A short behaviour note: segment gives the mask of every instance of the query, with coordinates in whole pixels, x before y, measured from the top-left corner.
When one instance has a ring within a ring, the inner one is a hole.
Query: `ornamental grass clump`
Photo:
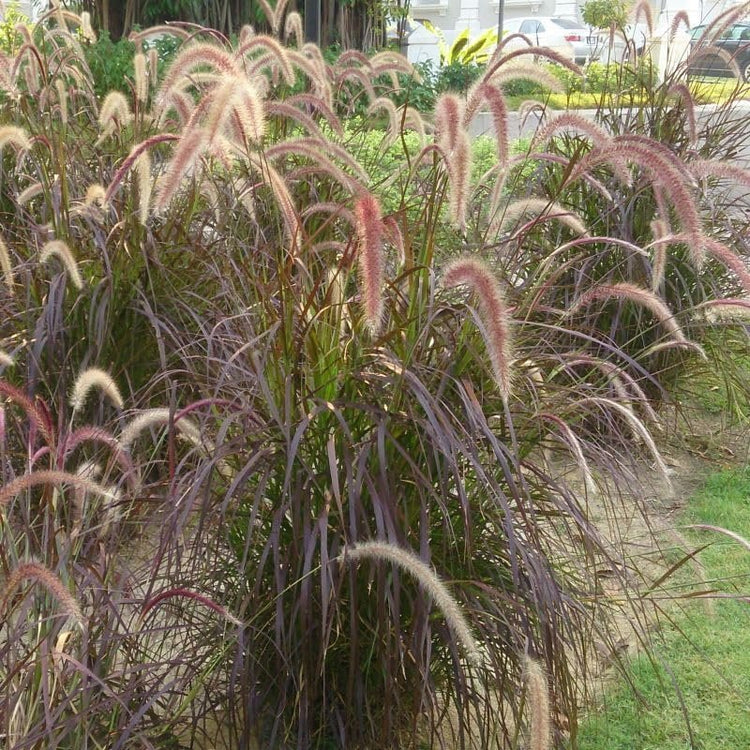
[[[691,372],[718,331],[733,330],[746,307],[747,249],[735,218],[716,222],[716,187],[747,175],[724,167],[709,133],[683,121],[684,150],[667,147],[651,136],[563,117],[544,128],[525,154],[511,149],[503,84],[532,70],[539,55],[578,69],[541,48],[499,49],[468,94],[444,94],[433,112],[417,112],[409,98],[410,65],[398,54],[346,51],[329,64],[315,45],[300,44],[298,16],[279,5],[267,8],[272,37],[245,27],[235,43],[208,29],[178,25],[138,32],[132,91],[98,99],[70,14],[49,13],[32,29],[15,58],[0,106],[0,126],[17,139],[2,151],[0,198],[3,327],[0,420],[0,575],[6,580],[31,557],[65,584],[87,625],[79,638],[66,635],[53,596],[11,597],[10,639],[0,645],[0,732],[9,745],[251,747],[507,747],[526,735],[539,748],[560,742],[577,720],[593,628],[608,636],[606,613],[638,598],[641,575],[632,555],[597,527],[590,502],[616,503],[607,487],[634,487],[644,459],[666,472],[657,439],[674,372]],[[482,107],[490,109],[497,135],[494,164],[473,172],[470,125]],[[172,35],[180,48],[160,81],[142,45],[155,32]],[[387,114],[387,131],[358,118],[367,111]],[[684,107],[686,90],[672,88],[668,107]],[[616,584],[601,587],[600,570],[612,571]],[[563,478],[572,461],[580,482]]]

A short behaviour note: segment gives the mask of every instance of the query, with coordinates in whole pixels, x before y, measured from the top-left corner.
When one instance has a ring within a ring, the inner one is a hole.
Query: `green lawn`
[[[666,623],[651,662],[647,656],[639,656],[632,665],[633,680],[641,696],[640,701],[623,683],[607,692],[598,710],[588,717],[579,736],[580,750],[686,750],[691,747],[706,750],[745,750],[750,748],[750,601],[716,600],[712,614],[702,601],[685,602],[675,613],[672,625]],[[726,527],[750,539],[750,471],[749,467],[743,470],[722,472],[710,478],[701,492],[689,504],[684,519],[686,524],[703,523]],[[722,591],[750,595],[750,551],[726,537],[706,531],[691,531],[688,538],[697,545],[714,542],[699,555],[712,586]],[[684,703],[682,708],[676,685]]]

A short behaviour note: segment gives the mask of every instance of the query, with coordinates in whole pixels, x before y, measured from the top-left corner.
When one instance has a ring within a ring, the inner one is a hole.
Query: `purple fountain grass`
[[[184,179],[192,173],[206,146],[207,140],[206,134],[203,128],[195,126],[185,132],[180,139],[164,174],[158,183],[157,194],[153,204],[154,211],[160,212],[164,211],[180,187]]]
[[[494,276],[484,262],[476,258],[466,258],[453,261],[445,268],[442,283],[446,287],[453,287],[464,284],[469,285],[478,299],[485,328],[486,344],[495,378],[503,401],[507,404],[511,392],[513,353],[511,330],[511,319],[505,299],[499,284]]]
[[[285,9],[287,4],[287,0],[277,0],[276,6],[272,8],[268,1],[269,0],[259,0],[262,9],[271,27],[274,34],[278,35],[281,27],[281,23]]]
[[[54,257],[58,258],[61,262],[66,272],[69,279],[76,289],[81,290],[83,287],[83,280],[74,257],[67,244],[61,240],[51,240],[44,245],[41,251],[39,258],[40,264],[44,264],[50,259]]]
[[[530,214],[534,215],[531,223],[541,222],[554,219],[565,225],[574,233],[580,236],[587,236],[588,232],[581,219],[572,212],[554,201],[536,198],[526,198],[511,202],[504,207],[502,215],[492,222],[490,232],[502,232],[505,227],[515,223],[521,218]]]
[[[249,74],[269,65],[280,71],[287,85],[292,86],[295,82],[295,72],[285,47],[275,38],[271,36],[261,34],[255,36],[240,46],[235,55],[238,60],[243,59],[250,64]],[[249,56],[261,49],[265,54],[255,58]]]
[[[216,602],[208,596],[183,587],[175,587],[163,591],[144,602],[140,616],[142,619],[155,607],[159,605],[167,599],[175,597],[186,598],[197,602],[219,614],[225,619],[238,627],[243,627],[244,623],[224,607]]]
[[[6,243],[2,235],[0,233],[0,271],[2,271],[4,281],[9,296],[13,297],[15,293],[14,286],[14,277],[12,264],[10,254]]]
[[[697,306],[694,312],[697,314],[702,314],[709,323],[730,323],[741,324],[750,322],[750,298],[723,298],[721,299],[709,300]]]
[[[108,93],[103,102],[99,113],[98,122],[101,129],[101,133],[97,143],[102,141],[131,121],[132,117],[129,103],[126,97],[120,91],[112,91]]]
[[[301,47],[304,43],[304,34],[303,21],[301,15],[295,11],[291,11],[286,17],[284,27],[284,39],[287,45],[293,40],[296,47]]]
[[[550,750],[552,746],[551,715],[549,688],[547,677],[539,662],[526,655],[523,660],[524,679],[528,698],[528,704],[530,711],[530,723],[529,750]]]
[[[153,180],[152,179],[151,159],[148,151],[144,151],[135,162],[134,167],[137,180],[138,204],[138,218],[142,225],[146,225],[148,221]]]
[[[551,118],[541,127],[537,129],[533,136],[529,149],[533,150],[541,145],[545,145],[556,135],[559,130],[574,130],[585,134],[591,141],[593,145],[605,150],[611,141],[609,133],[601,126],[575,112],[570,111],[562,113]]]
[[[134,442],[143,431],[152,427],[162,427],[173,423],[176,429],[191,442],[198,446],[203,445],[201,433],[197,425],[186,417],[175,414],[174,418],[169,408],[154,408],[145,410],[132,419],[122,431],[119,440],[119,444],[122,450],[129,451]]]
[[[67,484],[105,497],[110,493],[108,489],[96,483],[71,473],[59,470],[39,470],[18,477],[0,488],[0,508],[5,508],[13,498],[24,491],[40,485],[47,485],[56,486]]]
[[[488,80],[493,78],[500,69],[511,61],[527,55],[531,55],[536,58],[541,57],[558,64],[582,77],[582,69],[576,64],[562,54],[548,48],[535,46],[531,46],[517,49],[510,52],[501,54],[488,65],[485,76]]]
[[[665,220],[659,218],[653,220],[650,225],[654,240],[649,246],[652,250],[654,255],[653,259],[652,268],[651,290],[656,294],[664,281],[668,255],[668,246],[670,241],[671,233],[669,228]]]
[[[334,86],[337,90],[341,91],[346,83],[351,82],[358,84],[361,91],[366,94],[366,98],[369,102],[377,97],[371,78],[371,71],[362,69],[357,67],[346,67],[342,69],[336,69],[333,81]]]
[[[287,100],[285,101],[266,101],[265,106],[267,115],[271,117],[283,117],[306,129],[310,136],[321,140],[325,138],[317,122],[307,112],[292,104]]]
[[[679,98],[685,110],[686,121],[689,140],[689,144],[692,149],[696,147],[698,139],[698,134],[696,122],[695,103],[693,96],[689,88],[686,84],[678,82],[672,82],[668,89],[668,94]],[[691,163],[687,167],[692,168]]]
[[[750,541],[735,532],[725,528],[707,524],[694,524],[684,527],[688,529],[705,530],[714,532],[726,536],[742,546],[748,551],[750,551]]]
[[[499,164],[505,166],[509,156],[508,108],[501,87],[481,79],[467,95],[467,102],[464,114],[464,127],[468,127],[476,112],[483,102],[487,104],[493,121]]]
[[[688,32],[691,30],[691,24],[689,16],[686,10],[680,9],[674,14],[669,28],[668,39],[670,43],[673,41],[678,31],[680,26],[683,26],[685,31]]]
[[[136,98],[140,103],[144,103],[148,100],[149,82],[146,56],[141,52],[136,52],[134,59],[134,68],[135,90]]]
[[[243,141],[256,143],[262,140],[266,129],[265,111],[262,99],[256,87],[245,75],[237,77],[224,76],[219,86],[213,91],[204,126],[208,143],[212,143],[218,133],[227,134],[227,122],[235,117],[243,134]]]
[[[483,666],[484,660],[481,648],[475,639],[459,605],[444,584],[431,568],[410,550],[386,542],[370,541],[357,543],[354,547],[347,547],[338,560],[343,563],[352,563],[367,559],[386,562],[396,565],[411,575],[431,598],[444,617],[450,629],[461,646],[468,660],[477,667]]]
[[[592,496],[597,495],[597,487],[588,463],[586,460],[580,441],[573,430],[564,420],[557,416],[547,413],[540,413],[539,418],[545,421],[551,422],[556,425],[562,436],[563,441],[570,451],[574,458],[584,480],[584,486],[587,493]]]
[[[67,125],[68,121],[68,94],[66,84],[64,80],[58,78],[55,82],[55,86],[57,94],[59,107],[60,119],[63,125]]]
[[[8,144],[18,151],[28,151],[31,147],[31,141],[24,129],[18,126],[10,125],[4,125],[0,127],[0,153]]]
[[[653,36],[654,23],[653,18],[653,10],[649,0],[638,0],[633,7],[631,14],[633,19],[633,23],[636,24],[640,21],[642,16],[647,29],[649,37]]]
[[[383,248],[383,237],[384,229],[379,202],[373,195],[366,193],[356,200],[354,209],[356,233],[358,242],[357,253],[365,321],[372,337],[378,334],[382,325],[384,310],[383,291],[385,267]]]
[[[598,164],[608,162],[616,165],[624,160],[636,163],[651,175],[656,187],[662,187],[674,207],[683,230],[690,238],[689,244],[692,260],[697,269],[701,267],[705,253],[705,247],[700,216],[694,199],[689,188],[693,179],[679,159],[663,145],[639,136],[616,136],[606,148],[595,147],[574,166],[567,178],[569,184]]]
[[[713,177],[739,183],[741,185],[750,188],[750,170],[728,162],[704,159],[696,159],[691,161],[687,165],[691,172],[696,178],[701,179],[708,177]]]
[[[456,148],[459,134],[462,130],[465,106],[463,101],[454,93],[445,93],[440,96],[436,102],[434,116],[436,141],[447,154]]]
[[[704,246],[709,255],[714,257],[735,274],[739,282],[746,292],[750,292],[750,271],[744,261],[737,254],[724,244],[718,241],[711,239],[704,239]]]
[[[0,595],[0,612],[7,612],[11,596],[24,581],[30,580],[45,587],[61,607],[65,614],[76,621],[81,628],[85,628],[85,619],[78,603],[57,575],[51,570],[40,563],[33,561],[18,564],[11,572],[6,580]]]
[[[227,74],[235,76],[241,76],[242,72],[239,60],[234,55],[215,45],[203,42],[196,42],[182,48],[171,65],[161,85],[156,97],[156,110],[159,111],[169,99],[169,92],[196,68],[205,66],[221,74]]]
[[[273,166],[268,160],[251,153],[245,153],[244,156],[252,168],[258,172],[265,183],[271,188],[282,216],[287,237],[291,244],[292,253],[297,249],[299,231],[301,227],[301,220],[285,179]]]
[[[621,282],[613,284],[602,284],[594,286],[582,294],[566,312],[567,317],[573,315],[597,300],[609,300],[613,299],[630,301],[648,309],[674,340],[680,342],[685,342],[686,338],[682,330],[676,321],[674,315],[664,301],[651,291],[627,282]]]
[[[136,486],[136,474],[135,467],[128,453],[122,449],[119,441],[110,433],[101,427],[91,426],[85,426],[75,430],[69,434],[59,448],[59,465],[63,466],[72,452],[83,443],[99,443],[110,449],[115,459],[120,466],[124,475],[132,485]]]
[[[115,173],[100,202],[108,204],[127,173],[136,163],[143,153],[157,144],[172,141],[180,141],[180,136],[168,133],[163,133],[152,136],[133,147],[130,153]],[[97,198],[89,196],[88,191],[85,202],[88,206],[92,202]],[[90,186],[88,190],[96,189],[100,186]]]
[[[74,414],[82,408],[92,390],[96,388],[106,396],[118,410],[123,410],[124,404],[119,389],[110,374],[101,368],[91,367],[78,374],[70,396],[70,405]]]
[[[40,432],[46,443],[52,443],[54,434],[53,427],[50,423],[46,412],[42,410],[41,403],[36,403],[18,388],[3,380],[0,380],[0,394],[15,403],[22,408],[32,425]]]
[[[320,97],[310,93],[301,93],[288,97],[285,101],[286,104],[291,105],[298,109],[302,107],[309,110],[314,110],[324,117],[331,128],[337,135],[343,137],[344,133],[343,127],[338,117],[326,101]]]
[[[36,182],[26,188],[16,197],[16,201],[19,206],[24,206],[36,197],[44,193],[44,185],[40,182]]]
[[[520,60],[515,60],[510,64],[500,68],[490,76],[484,76],[484,80],[494,86],[499,87],[512,81],[521,80],[526,80],[537,84],[543,88],[555,93],[560,93],[564,91],[562,83],[551,71],[536,64]]]

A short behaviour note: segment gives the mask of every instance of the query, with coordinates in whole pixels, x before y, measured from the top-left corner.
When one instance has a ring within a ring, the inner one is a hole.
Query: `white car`
[[[581,31],[567,28],[568,24],[577,23],[568,20],[550,17],[540,17],[534,16],[509,19],[504,24],[504,36],[515,33],[520,33],[527,37],[533,45],[548,48],[568,59],[575,60],[577,56],[574,41],[578,44],[582,36]],[[524,41],[514,39],[507,43],[507,48],[511,50],[523,47]],[[587,34],[585,27],[581,27],[583,34]]]

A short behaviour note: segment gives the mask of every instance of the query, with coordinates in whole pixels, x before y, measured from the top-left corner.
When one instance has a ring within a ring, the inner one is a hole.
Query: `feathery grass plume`
[[[464,113],[464,103],[455,93],[443,93],[436,102],[434,116],[436,141],[443,149],[448,154],[456,147]]]
[[[199,593],[185,588],[178,587],[163,591],[144,602],[141,612],[141,618],[144,618],[149,611],[167,599],[174,597],[182,597],[191,599],[196,601],[215,612],[219,614],[227,620],[238,627],[242,627],[245,624],[238,618],[208,596]]]
[[[141,52],[137,52],[134,57],[134,68],[135,90],[137,100],[142,103],[147,101],[148,95],[149,83],[147,69],[147,63],[145,55]]]
[[[148,80],[155,83],[158,79],[158,64],[159,60],[158,51],[154,46],[148,50]]]
[[[385,542],[370,541],[358,543],[353,547],[347,546],[342,555],[337,558],[340,562],[350,563],[368,559],[392,563],[409,573],[432,599],[445,618],[446,622],[472,664],[481,667],[484,662],[481,649],[475,639],[458,603],[451,595],[447,587],[429,566],[410,550]]]
[[[378,97],[370,103],[367,109],[367,115],[369,116],[380,110],[384,110],[388,116],[388,129],[381,145],[381,150],[384,151],[399,137],[400,131],[401,119],[399,115],[394,102],[388,97]]]
[[[248,72],[252,77],[253,69],[253,63],[257,63],[255,70],[265,67],[272,61],[272,67],[278,68],[281,72],[287,85],[293,86],[295,82],[295,72],[285,48],[276,38],[263,34],[254,36],[237,50],[236,58],[241,59],[251,53],[261,49],[265,50],[268,54],[250,60],[251,68]]]
[[[492,76],[485,76],[484,80],[496,87],[500,87],[504,84],[518,80],[528,80],[554,93],[561,93],[565,90],[561,81],[549,70],[539,65],[521,60],[515,60],[510,64],[505,66],[496,71]]]
[[[581,219],[572,212],[556,202],[537,198],[527,198],[511,202],[506,206],[503,214],[497,224],[493,224],[493,230],[501,232],[509,225],[513,224],[522,217],[532,214],[534,221],[545,221],[554,219],[559,221],[570,229],[575,235],[584,236],[588,233]]]
[[[284,178],[266,159],[251,153],[242,154],[251,166],[261,177],[266,184],[271,188],[283,219],[287,238],[292,244],[292,250],[296,250],[298,233],[301,225],[301,221],[289,189]]]
[[[750,322],[750,298],[723,298],[721,299],[709,300],[697,306],[694,312],[703,316],[705,320],[711,323],[738,323],[738,324]]]
[[[638,0],[631,12],[634,24],[636,24],[640,21],[642,16],[647,28],[649,37],[653,37],[653,31],[654,27],[653,20],[653,10],[649,0]]]
[[[289,97],[285,99],[285,103],[293,106],[296,108],[303,108],[311,112],[315,111],[327,120],[327,123],[336,134],[343,137],[344,133],[343,127],[339,119],[333,110],[324,99],[318,96],[308,93],[303,92]]]
[[[39,260],[40,264],[45,264],[51,257],[56,257],[61,261],[72,284],[80,291],[83,287],[83,281],[76,262],[69,248],[65,242],[61,240],[53,240],[46,243],[42,249]]]
[[[337,69],[333,81],[335,86],[338,90],[342,90],[345,84],[349,81],[359,84],[360,88],[366,95],[365,100],[374,100],[377,96],[371,77],[371,71],[356,67],[346,67],[342,69]]]
[[[145,226],[148,220],[152,188],[151,159],[148,151],[143,151],[134,164],[134,168],[137,179],[139,206],[138,214],[141,224]]]
[[[0,153],[6,145],[11,145],[18,151],[25,151],[30,149],[32,144],[24,129],[20,127],[12,125],[5,125],[0,128]]]
[[[683,83],[674,82],[669,86],[668,93],[680,99],[685,109],[689,141],[690,147],[695,147],[697,143],[698,139],[695,110],[695,102],[688,86]]]
[[[493,79],[497,72],[512,61],[521,62],[517,59],[531,54],[535,58],[544,58],[561,66],[581,76],[583,75],[581,67],[576,64],[569,58],[564,55],[546,47],[533,46],[524,47],[502,54],[497,53],[501,50],[500,45],[493,56],[493,61],[490,62],[484,75],[487,80]],[[507,43],[513,35],[511,35],[503,41]],[[520,35],[523,38],[528,42],[528,38]]]
[[[102,206],[106,201],[106,190],[101,184],[92,184],[87,189],[84,198],[84,205],[87,206],[97,205]]]
[[[688,166],[691,172],[696,178],[701,179],[708,177],[714,177],[736,182],[746,187],[750,188],[750,169],[745,168],[723,161],[719,161],[704,159],[696,159],[689,162]]]
[[[654,255],[652,265],[651,289],[655,294],[663,284],[667,260],[668,237],[671,235],[667,222],[660,218],[652,220],[650,225],[654,241],[650,244]]]
[[[33,400],[17,387],[3,380],[0,380],[0,395],[8,399],[20,407],[25,413],[27,417],[35,429],[39,431],[48,445],[52,443],[54,438],[53,427],[48,412],[38,403]]]
[[[2,235],[0,233],[0,270],[2,271],[5,283],[9,296],[14,296],[14,280],[12,264],[9,250]]]
[[[750,541],[749,541],[737,533],[722,527],[706,524],[694,524],[686,526],[686,528],[691,529],[706,530],[721,534],[730,538],[738,543],[750,552]]]
[[[607,409],[617,412],[625,419],[635,437],[641,439],[647,446],[653,458],[655,463],[666,482],[671,493],[672,485],[669,471],[664,462],[653,438],[649,430],[632,410],[612,399],[601,397],[586,397],[575,402],[575,406],[582,406],[586,404],[594,404],[603,409]]]
[[[539,413],[540,419],[550,422],[556,425],[562,435],[563,441],[568,447],[576,462],[583,478],[585,489],[588,495],[595,496],[597,493],[597,487],[582,448],[580,441],[570,426],[561,418],[551,414],[545,413]]]
[[[549,119],[543,127],[537,129],[532,138],[529,150],[533,151],[541,145],[547,144],[550,139],[561,129],[579,131],[588,136],[593,144],[601,148],[606,148],[611,141],[609,133],[605,129],[594,122],[574,112],[564,112]]]
[[[206,117],[205,128],[208,142],[212,143],[219,132],[226,134],[226,123],[233,119],[239,124],[245,141],[258,142],[262,139],[265,132],[265,113],[262,100],[256,87],[245,75],[237,77],[225,76],[215,91]]]
[[[9,367],[14,364],[14,360],[12,356],[8,354],[4,349],[0,349],[0,365],[4,367]]]
[[[4,485],[0,490],[0,508],[7,506],[10,501],[20,493],[26,490],[39,485],[50,485],[55,486],[63,484],[69,484],[75,488],[79,488],[106,497],[108,493],[107,489],[96,483],[85,478],[67,472],[54,470],[39,470],[19,477]]]
[[[289,44],[290,40],[294,39],[295,46],[300,47],[304,44],[304,32],[302,18],[298,12],[292,11],[286,15],[284,30],[284,38],[286,43]]]
[[[63,125],[66,125],[68,121],[68,94],[65,82],[62,78],[56,78],[55,85],[57,93],[60,112],[60,118]]]
[[[262,9],[271,27],[274,34],[278,35],[280,29],[282,17],[288,0],[277,0],[275,8],[272,8],[268,1],[269,0],[259,0]]]
[[[686,341],[686,337],[676,321],[672,312],[663,300],[651,291],[627,282],[621,282],[613,284],[601,284],[593,287],[582,294],[566,312],[566,316],[574,315],[582,308],[598,300],[618,299],[631,301],[649,310],[657,320],[676,341],[682,342]]]
[[[0,597],[0,612],[7,612],[10,598],[19,585],[27,580],[43,585],[58,603],[66,615],[76,621],[81,628],[85,628],[85,621],[78,603],[57,575],[47,567],[37,562],[29,561],[18,565],[11,572],[5,582]]]
[[[118,410],[122,410],[124,406],[123,400],[119,390],[112,377],[105,370],[95,367],[91,367],[80,373],[75,382],[70,397],[70,405],[74,414],[83,407],[92,389],[97,388],[109,399]]]
[[[511,392],[512,376],[513,350],[511,332],[511,318],[499,283],[484,262],[477,258],[465,258],[452,261],[445,269],[442,282],[443,287],[453,287],[463,284],[469,285],[478,299],[486,333],[486,343],[496,381],[503,401],[507,403]]]
[[[206,147],[207,139],[205,129],[195,126],[186,131],[181,138],[164,173],[158,183],[158,190],[153,206],[154,210],[158,212],[165,210],[167,206],[178,190],[183,180],[190,174]]]
[[[539,662],[525,654],[523,661],[524,680],[526,687],[528,703],[530,710],[530,725],[529,750],[550,750],[552,746],[550,698],[547,677]]]
[[[448,170],[450,179],[449,186],[449,204],[450,216],[456,227],[463,231],[466,224],[466,215],[470,189],[472,161],[472,150],[468,132],[462,129],[459,133],[454,147],[448,156]]]
[[[126,97],[119,91],[113,90],[107,94],[100,109],[98,121],[101,131],[97,145],[116,132],[117,128],[121,127],[129,123],[133,117],[131,112],[129,103]]]
[[[383,250],[383,235],[384,229],[380,206],[377,199],[371,193],[366,193],[355,201],[355,225],[358,242],[358,259],[365,320],[372,336],[376,336],[381,328],[384,310],[383,293],[385,264]]]
[[[86,205],[96,202],[105,205],[109,203],[115,191],[119,186],[128,171],[136,165],[142,154],[155,145],[160,143],[181,140],[179,135],[167,133],[152,136],[133,147],[127,158],[123,162],[114,175],[105,192],[100,185],[93,185],[88,188],[85,200]]]
[[[728,247],[722,243],[712,239],[704,239],[704,247],[708,253],[719,261],[735,274],[746,292],[750,292],[750,271],[741,257],[740,257]]]
[[[504,166],[507,162],[509,151],[508,110],[506,100],[500,87],[481,79],[468,93],[466,107],[464,113],[464,127],[468,127],[482,101],[486,103],[490,111],[493,122],[499,163]]]
[[[41,182],[36,182],[23,190],[17,197],[16,201],[19,206],[22,206],[26,204],[34,198],[40,195],[44,192],[44,187]]]
[[[152,427],[162,427],[168,425],[172,419],[172,414],[168,408],[153,408],[145,410],[131,420],[122,432],[119,439],[119,444],[123,450],[129,451],[134,442],[143,431]],[[174,426],[183,436],[196,446],[202,446],[201,434],[197,425],[188,418],[175,415],[174,420]]]

